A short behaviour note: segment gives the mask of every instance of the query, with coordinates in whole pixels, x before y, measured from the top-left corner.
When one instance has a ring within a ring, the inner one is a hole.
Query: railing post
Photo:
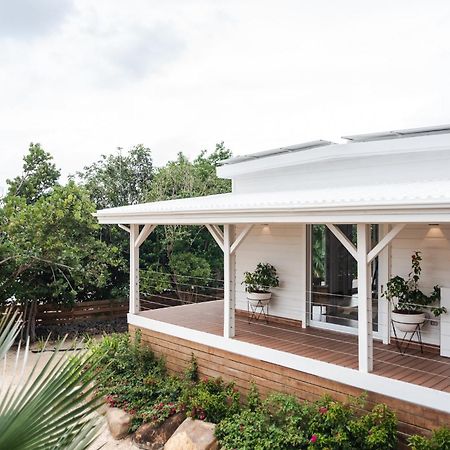
[[[130,281],[129,304],[129,310],[130,314],[136,314],[140,311],[139,292],[140,289],[139,284],[139,246],[134,245],[139,234],[139,225],[133,223],[130,227]]]
[[[358,295],[358,347],[359,369],[362,372],[371,372],[373,369],[373,336],[372,313],[372,298],[368,257],[370,238],[370,225],[366,224],[357,224],[357,243]]]
[[[225,224],[224,227],[224,337],[231,338],[235,336],[235,256],[231,252],[231,247],[234,236],[234,225]]]

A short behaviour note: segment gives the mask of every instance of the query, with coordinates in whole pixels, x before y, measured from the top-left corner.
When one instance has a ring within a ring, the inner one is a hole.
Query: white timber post
[[[233,251],[232,253],[232,247],[235,229],[234,225],[224,224],[224,240],[223,244],[224,256],[224,337],[231,338],[235,336],[235,256]]]
[[[139,246],[136,246],[135,244],[139,235],[139,225],[135,224],[131,224],[130,227],[130,287],[129,310],[130,314],[136,314],[140,311],[139,292]]]
[[[384,344],[390,344],[390,303],[383,298],[382,296],[386,288],[386,284],[389,280],[390,264],[389,265],[390,257],[390,252],[389,245],[386,246],[378,255],[378,312],[379,310],[378,319],[378,330],[382,338]],[[389,233],[389,224],[379,224],[379,238],[382,239]]]
[[[358,351],[359,371],[367,373],[373,371],[373,336],[372,313],[372,301],[369,264],[368,259],[368,255],[370,248],[370,224],[357,224],[357,253],[358,283]]]

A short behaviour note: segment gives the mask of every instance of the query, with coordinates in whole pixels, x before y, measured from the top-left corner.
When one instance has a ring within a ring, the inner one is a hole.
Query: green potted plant
[[[419,288],[419,283],[421,271],[421,252],[415,251],[411,258],[411,271],[406,279],[400,276],[396,276],[390,279],[386,286],[386,291],[381,295],[393,304],[392,319],[397,329],[404,332],[412,332],[416,330],[418,325],[422,326],[426,319],[426,315],[424,311],[424,307],[433,305],[440,300],[440,289],[438,285],[434,286],[430,295],[425,295]],[[447,311],[444,307],[437,306],[430,308],[434,315],[438,316]]]
[[[267,263],[258,263],[254,272],[245,272],[242,284],[245,284],[245,289],[247,293],[247,297],[250,303],[255,305],[259,304],[264,306],[269,303],[272,295],[270,289],[279,286],[279,279],[275,267]]]

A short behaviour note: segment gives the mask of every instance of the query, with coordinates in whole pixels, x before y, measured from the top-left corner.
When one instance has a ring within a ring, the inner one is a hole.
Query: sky
[[[294,0],[163,0],[0,0],[0,189],[6,185],[5,180],[21,173],[22,158],[30,142],[38,142],[53,155],[64,176],[75,172],[106,154],[141,143],[152,149],[155,165],[162,165],[181,151],[192,157],[202,149],[213,149],[221,140],[237,155],[318,139],[337,141],[344,135],[450,123],[450,3],[446,0]]]

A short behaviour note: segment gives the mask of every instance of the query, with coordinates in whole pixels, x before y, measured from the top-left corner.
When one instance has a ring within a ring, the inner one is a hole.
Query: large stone
[[[215,436],[215,424],[187,418],[178,428],[168,441],[164,447],[164,450],[218,450],[218,442]]]
[[[132,416],[119,408],[108,408],[106,415],[109,430],[111,434],[114,439],[121,439],[125,437],[129,433],[132,423]]]
[[[136,430],[133,440],[134,442],[139,448],[147,450],[158,450],[163,449],[165,444],[179,426],[182,424],[186,417],[184,413],[178,413],[166,419],[161,425],[156,425],[145,423]]]

